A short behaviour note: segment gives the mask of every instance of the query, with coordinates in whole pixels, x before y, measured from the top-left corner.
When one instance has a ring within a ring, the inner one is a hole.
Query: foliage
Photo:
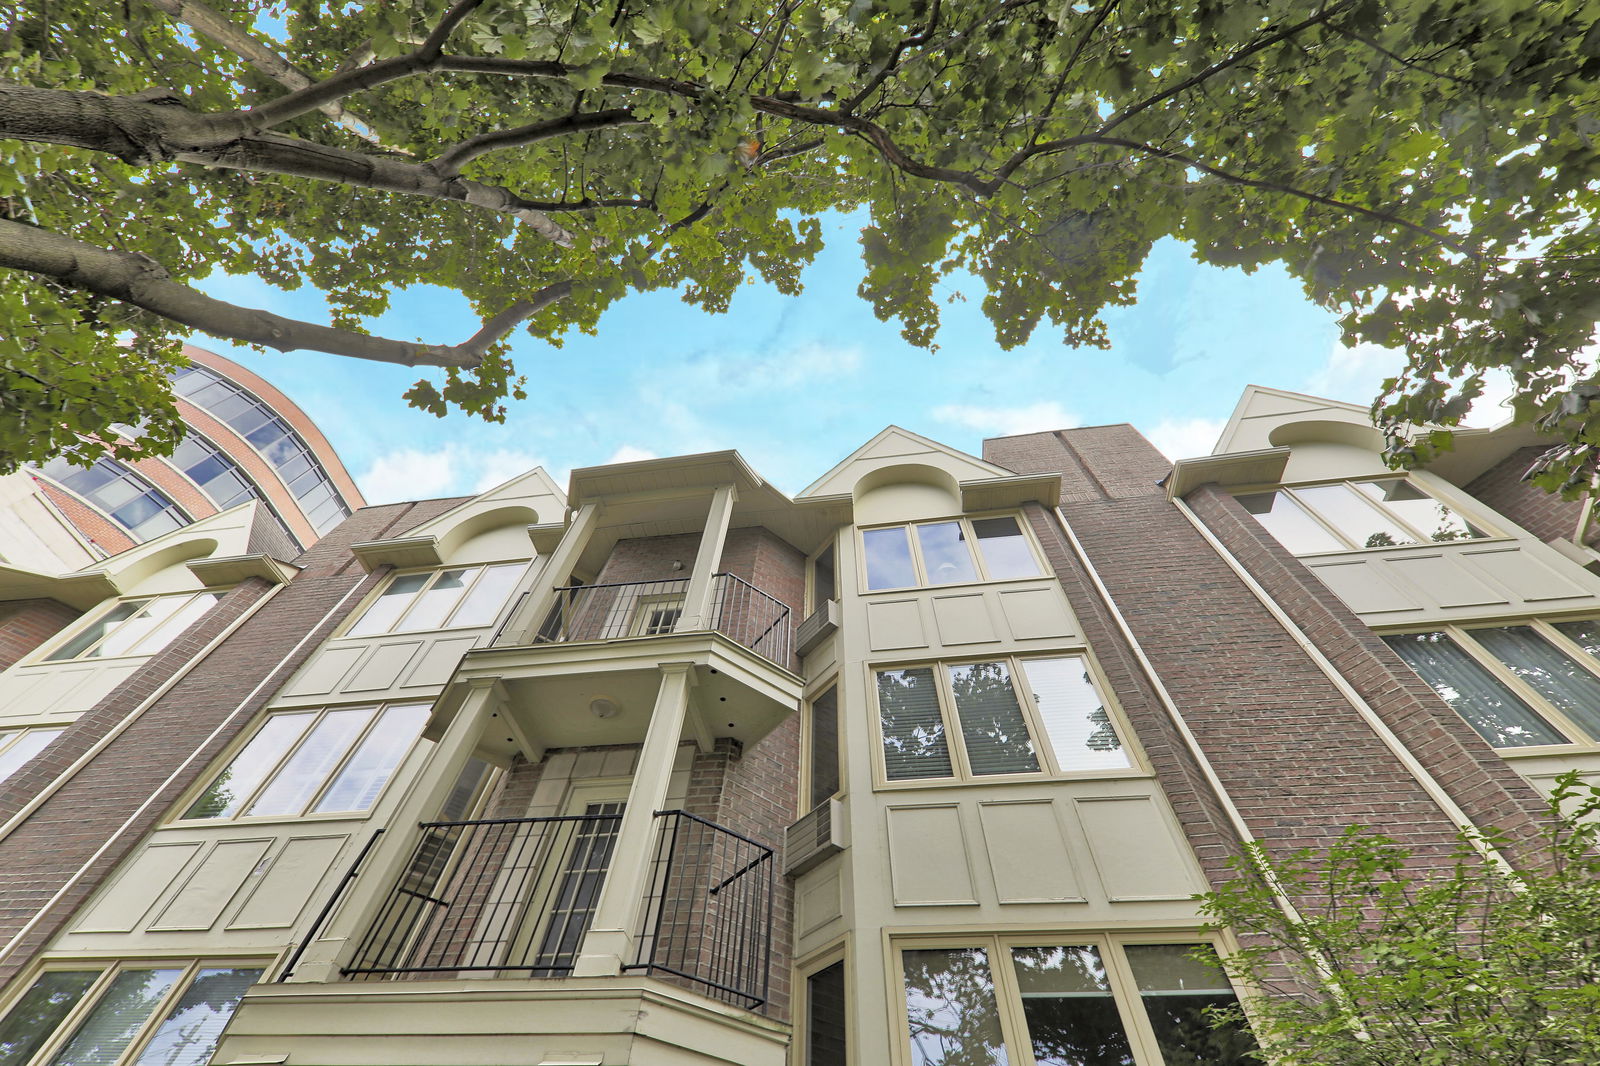
[[[1600,316],[1594,237],[1600,0],[876,0],[611,0],[420,0],[333,4],[318,0],[0,1],[0,267],[0,470],[145,411],[155,427],[137,447],[170,448],[174,427],[162,383],[188,327],[252,343],[447,368],[408,392],[410,403],[441,414],[453,406],[494,420],[521,387],[504,337],[520,325],[554,343],[569,329],[593,330],[607,306],[630,291],[670,289],[709,311],[722,310],[748,273],[791,293],[819,246],[823,211],[865,209],[863,296],[915,344],[932,345],[939,326],[938,281],[975,275],[1000,345],[1018,345],[1045,324],[1068,344],[1104,344],[1103,307],[1133,301],[1135,276],[1155,240],[1174,235],[1215,264],[1285,263],[1323,305],[1343,311],[1347,339],[1407,348],[1413,361],[1384,408],[1399,459],[1425,459],[1444,439],[1406,436],[1403,423],[1457,420],[1490,366],[1511,369],[1521,418],[1541,417],[1571,445],[1544,480],[1582,487],[1600,443],[1600,388],[1573,369]],[[458,345],[367,337],[359,324],[422,281],[460,290],[487,319],[482,333]],[[216,269],[329,293],[332,329],[208,300],[187,284]]]
[[[1569,773],[1558,780],[1544,837],[1533,846],[1511,849],[1499,834],[1467,830],[1448,866],[1423,869],[1422,858],[1395,840],[1360,827],[1349,828],[1323,855],[1308,850],[1274,860],[1259,845],[1239,867],[1242,876],[1203,898],[1205,913],[1238,933],[1246,946],[1225,962],[1236,983],[1255,993],[1250,1018],[1269,1061],[1284,1066],[1577,1066],[1600,1061],[1600,827],[1600,790]],[[1272,882],[1296,902],[1298,921],[1287,916]],[[1501,855],[1517,859],[1516,872],[1497,860]],[[1218,1018],[1229,1022],[1237,1012],[1221,1011]]]

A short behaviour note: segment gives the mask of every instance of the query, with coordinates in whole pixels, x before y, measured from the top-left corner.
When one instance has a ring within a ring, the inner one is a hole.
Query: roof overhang
[[[1178,460],[1165,480],[1168,499],[1182,498],[1201,486],[1214,483],[1226,487],[1280,482],[1292,449],[1286,446],[1266,449]]]
[[[273,585],[285,584],[291,580],[300,568],[294,565],[280,561],[265,553],[248,554],[195,560],[187,564],[188,570],[207,586],[231,586],[253,577],[258,577]]]
[[[108,599],[118,596],[121,591],[120,585],[110,572],[100,569],[55,575],[0,565],[0,601],[9,601],[35,599],[52,599],[81,611],[87,610]]]

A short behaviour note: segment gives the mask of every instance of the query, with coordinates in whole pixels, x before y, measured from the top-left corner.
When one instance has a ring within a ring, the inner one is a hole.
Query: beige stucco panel
[[[957,803],[942,804],[890,805],[885,810],[889,858],[889,871],[894,903],[898,906],[977,904],[970,858],[970,849]]]
[[[978,811],[986,857],[999,904],[1086,902],[1079,875],[1069,857],[1071,849],[1058,805],[1047,799],[979,801]]]
[[[1182,841],[1153,797],[1079,797],[1076,802],[1076,814],[1083,827],[1106,898],[1113,902],[1149,900],[1186,900],[1203,887],[1196,875],[1193,853]]]

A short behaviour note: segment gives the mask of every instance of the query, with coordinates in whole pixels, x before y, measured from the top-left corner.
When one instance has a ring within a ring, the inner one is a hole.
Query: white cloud
[[[1209,455],[1226,425],[1225,420],[1198,418],[1183,419],[1163,418],[1151,429],[1142,431],[1155,447],[1171,460]]]
[[[1303,390],[1313,395],[1367,406],[1378,395],[1384,379],[1398,374],[1405,364],[1404,352],[1367,343],[1348,348],[1336,340],[1325,363],[1307,379]]]
[[[998,436],[1007,436],[1075,427],[1080,424],[1080,419],[1055,401],[1042,401],[1037,403],[1010,407],[966,405],[941,405],[932,411],[933,417],[943,422]]]
[[[539,465],[539,460],[531,454],[507,449],[479,450],[454,442],[433,450],[403,449],[379,456],[357,480],[368,503],[377,504],[481,493]]]
[[[616,449],[614,453],[600,465],[606,465],[639,461],[659,458],[656,452],[629,444],[624,444]]]

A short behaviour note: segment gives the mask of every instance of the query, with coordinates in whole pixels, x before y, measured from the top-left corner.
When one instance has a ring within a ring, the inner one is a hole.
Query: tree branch
[[[637,119],[629,108],[619,108],[584,114],[577,114],[483,134],[461,141],[431,160],[431,165],[444,179],[454,178],[467,162],[493,151],[532,144],[550,138],[601,129],[643,124],[647,120]]]
[[[0,218],[0,266],[51,278],[70,288],[118,300],[211,335],[288,351],[306,349],[412,367],[422,365],[472,369],[480,364],[488,348],[525,319],[573,293],[572,282],[557,282],[490,318],[476,334],[460,345],[442,346],[400,341],[309,323],[216,300],[170,278],[168,271],[146,256],[107,250],[55,232]]]
[[[840,105],[840,111],[847,113],[852,112],[894,72],[904,52],[913,47],[919,47],[929,41],[939,24],[941,12],[939,0],[932,0],[927,23],[923,30],[913,36],[901,39],[896,45],[891,54],[877,72],[871,77],[866,85]]]

